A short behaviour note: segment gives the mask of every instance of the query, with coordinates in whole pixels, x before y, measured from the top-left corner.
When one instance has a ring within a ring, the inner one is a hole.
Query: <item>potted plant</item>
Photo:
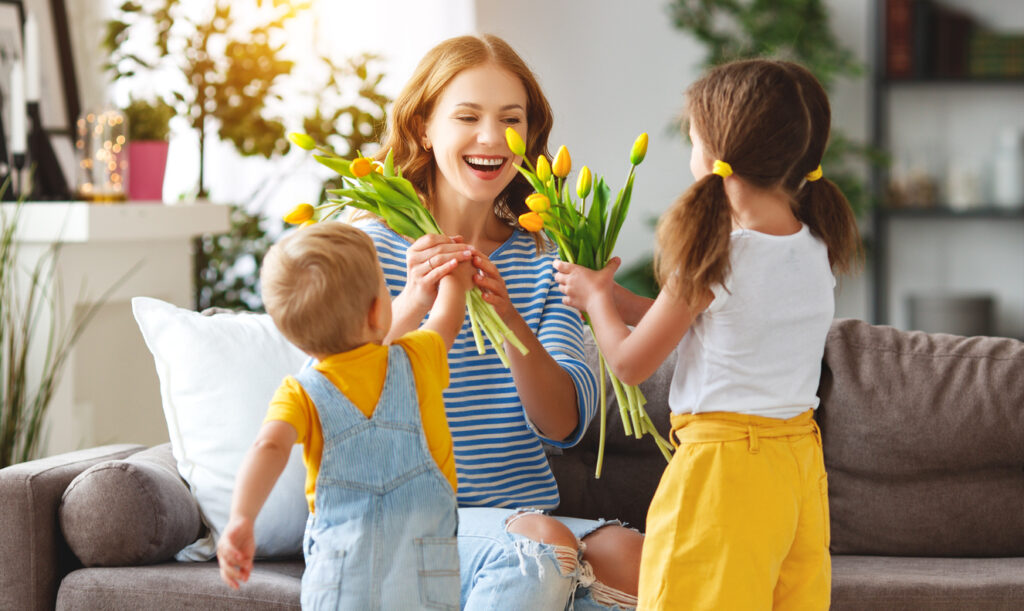
[[[129,167],[128,182],[128,198],[133,201],[161,201],[164,176],[169,145],[169,123],[176,113],[174,108],[163,100],[158,98],[154,101],[142,100],[131,100],[129,104],[123,111],[127,120],[128,132],[127,147]]]

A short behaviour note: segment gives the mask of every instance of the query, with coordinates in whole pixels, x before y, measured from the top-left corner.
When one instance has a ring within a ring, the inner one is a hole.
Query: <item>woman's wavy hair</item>
[[[805,155],[808,146],[810,127],[809,113],[794,74],[779,62],[763,59],[734,61],[715,67],[688,88],[685,114],[703,144],[706,156],[729,163],[735,175],[756,186],[770,188],[781,187]],[[694,309],[714,285],[723,283],[729,272],[729,253],[732,211],[724,187],[724,179],[716,174],[709,174],[695,183],[671,205],[658,223],[655,274],[661,286],[676,293]]]
[[[439,98],[450,81],[464,70],[491,63],[503,68],[519,78],[527,93],[527,120],[526,157],[535,160],[540,153],[548,156],[547,143],[553,121],[550,106],[532,71],[508,43],[495,35],[484,34],[454,37],[441,42],[429,51],[419,63],[413,75],[396,99],[391,110],[389,130],[376,158],[383,159],[389,149],[393,152],[395,163],[401,166],[403,174],[414,186],[432,211],[435,191],[434,179],[436,166],[433,154],[421,147],[421,130],[432,114]],[[534,190],[525,178],[518,174],[495,200],[495,214],[511,227],[518,227],[518,215],[529,211],[523,200]],[[539,232],[535,237],[541,245]]]
[[[841,273],[853,272],[861,266],[863,259],[862,245],[855,217],[847,199],[840,189],[824,175],[816,181],[807,180],[806,176],[820,167],[829,139],[831,123],[831,111],[827,94],[818,80],[806,67],[783,60],[781,64],[792,72],[799,85],[810,115],[811,129],[809,144],[804,156],[796,165],[786,181],[786,187],[795,194],[796,206],[796,216],[824,241],[828,249],[829,261],[834,271]]]

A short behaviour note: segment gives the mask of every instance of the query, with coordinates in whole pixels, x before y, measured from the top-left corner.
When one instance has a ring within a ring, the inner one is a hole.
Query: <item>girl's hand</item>
[[[477,271],[473,276],[473,283],[481,290],[484,300],[493,306],[498,315],[507,323],[517,312],[511,302],[506,285],[497,268],[487,257],[478,251],[474,251],[472,262]]]
[[[458,266],[451,264],[453,260],[459,263],[467,261],[472,257],[474,251],[472,247],[463,243],[461,236],[450,237],[439,234],[427,234],[414,241],[407,251],[407,281],[403,292],[414,306],[423,312],[429,311],[436,298],[440,280]]]
[[[613,257],[602,270],[593,270],[577,265],[557,260],[553,264],[557,272],[554,277],[560,289],[565,295],[563,303],[581,311],[588,311],[591,300],[604,294],[610,295],[615,286],[614,275],[622,262],[618,257]]]

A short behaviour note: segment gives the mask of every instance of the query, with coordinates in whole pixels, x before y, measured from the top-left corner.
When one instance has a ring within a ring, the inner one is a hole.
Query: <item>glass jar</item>
[[[109,203],[125,201],[128,169],[127,140],[127,124],[124,114],[115,109],[106,109],[97,111],[88,112],[78,119],[76,128],[77,192],[80,198],[91,202]]]
[[[992,165],[992,198],[995,205],[1006,208],[1019,208],[1024,206],[1024,128],[1007,128],[999,135]]]

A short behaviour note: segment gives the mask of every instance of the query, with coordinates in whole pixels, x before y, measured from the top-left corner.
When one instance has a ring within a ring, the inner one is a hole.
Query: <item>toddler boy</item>
[[[255,518],[288,460],[292,444],[302,443],[307,471],[306,494],[310,509],[303,545],[306,568],[302,580],[302,608],[386,609],[459,608],[456,484],[452,444],[441,393],[448,383],[447,352],[465,320],[465,291],[472,286],[470,265],[448,262],[453,270],[440,281],[437,300],[424,326],[385,345],[391,322],[391,301],[372,241],[363,231],[341,222],[325,222],[297,230],[269,249],[260,274],[265,307],[284,337],[318,361],[295,376],[287,376],[273,397],[262,428],[239,469],[229,522],[217,545],[222,579],[234,589],[249,578],[253,566]]]

